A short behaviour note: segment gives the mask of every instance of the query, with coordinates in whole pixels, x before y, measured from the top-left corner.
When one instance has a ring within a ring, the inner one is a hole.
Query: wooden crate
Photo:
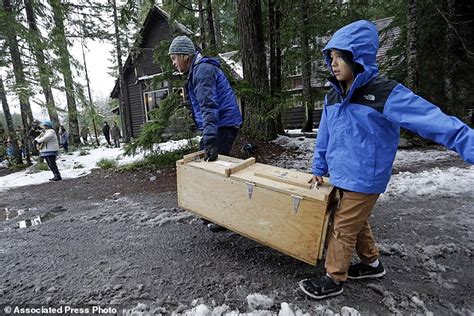
[[[301,260],[314,265],[322,257],[329,218],[330,210],[335,204],[336,197],[334,186],[326,184],[311,189],[308,182],[313,175],[257,163],[253,157],[245,160],[219,155],[218,160],[211,162],[203,162],[204,152],[187,155],[177,162],[177,181],[178,203],[180,207],[247,237]]]

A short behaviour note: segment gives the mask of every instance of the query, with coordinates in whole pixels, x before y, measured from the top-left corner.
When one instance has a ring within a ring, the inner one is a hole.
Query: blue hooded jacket
[[[194,119],[198,129],[202,131],[204,145],[217,140],[218,127],[234,127],[239,128],[242,123],[242,118],[234,92],[221,68],[218,60],[202,56],[200,53],[196,53],[189,71],[187,86],[187,92],[192,105]]]
[[[330,59],[328,53],[333,49],[351,52],[354,61],[360,69],[356,74],[353,84],[344,98],[340,86],[335,78],[330,78],[332,88],[325,97],[323,111],[317,138],[312,173],[319,176],[330,174],[331,183],[340,188],[352,191],[370,194],[384,193],[391,175],[392,167],[399,141],[400,126],[458,152],[466,162],[474,163],[474,131],[455,117],[446,115],[436,106],[417,95],[403,85],[378,75],[378,68],[376,62],[376,54],[379,46],[377,29],[374,24],[368,21],[357,21],[338,30],[323,50],[328,66],[332,72]]]

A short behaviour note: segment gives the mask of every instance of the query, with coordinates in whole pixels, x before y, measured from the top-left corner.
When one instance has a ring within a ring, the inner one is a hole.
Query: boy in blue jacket
[[[332,88],[325,97],[324,108],[319,128],[312,171],[314,184],[323,182],[322,176],[329,174],[331,183],[338,188],[341,196],[340,204],[334,215],[333,228],[328,235],[328,246],[325,265],[326,275],[299,281],[299,287],[310,297],[321,299],[342,294],[343,284],[347,278],[354,279],[375,278],[382,277],[386,272],[380,260],[379,255],[368,220],[377,199],[385,190],[390,178],[393,163],[399,141],[399,131],[402,127],[443,145],[459,153],[464,160],[474,164],[474,131],[458,119],[444,114],[438,107],[418,96],[402,85],[379,75],[376,60],[376,54],[379,46],[377,29],[374,24],[368,21],[357,21],[338,30],[323,50],[324,56],[332,74],[330,80]],[[359,263],[350,265],[350,260],[355,249],[360,259]]]
[[[191,103],[195,124],[202,133],[200,148],[205,150],[205,161],[215,161],[219,155],[229,155],[242,123],[242,118],[233,89],[221,68],[218,60],[202,56],[200,52],[196,50],[192,41],[187,36],[177,36],[172,42],[169,48],[169,55],[173,64],[179,72],[187,74],[186,93]],[[216,232],[226,230],[222,227],[205,221],[211,231]]]

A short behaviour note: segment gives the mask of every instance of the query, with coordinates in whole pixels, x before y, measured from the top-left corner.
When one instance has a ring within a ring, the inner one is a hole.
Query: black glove
[[[207,161],[213,161],[217,160],[218,154],[218,150],[216,145],[215,142],[211,142],[205,145],[205,156],[204,160]]]

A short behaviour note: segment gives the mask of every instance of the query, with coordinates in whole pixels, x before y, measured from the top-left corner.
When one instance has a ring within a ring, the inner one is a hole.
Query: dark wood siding
[[[136,76],[131,72],[127,78],[127,82],[129,91],[129,96],[131,117],[131,121],[132,137],[137,137],[141,131],[144,120],[143,110],[140,90],[139,83],[136,82]]]
[[[169,28],[168,22],[161,17],[160,15],[155,13],[151,17],[144,34],[140,48],[140,53],[134,61],[132,66],[127,73],[126,79],[129,89],[129,98],[131,115],[132,133],[132,137],[138,137],[142,129],[145,122],[145,116],[143,102],[143,92],[141,86],[142,83],[137,79],[142,76],[152,75],[161,72],[161,67],[153,62],[153,51],[160,42],[165,39],[169,39],[171,35]]]
[[[290,108],[283,112],[282,117],[282,124],[284,129],[294,129],[301,128],[305,119],[305,108],[301,106],[301,107]],[[321,117],[322,109],[315,109],[313,112],[313,116],[314,126],[316,129],[319,125],[319,122]]]

